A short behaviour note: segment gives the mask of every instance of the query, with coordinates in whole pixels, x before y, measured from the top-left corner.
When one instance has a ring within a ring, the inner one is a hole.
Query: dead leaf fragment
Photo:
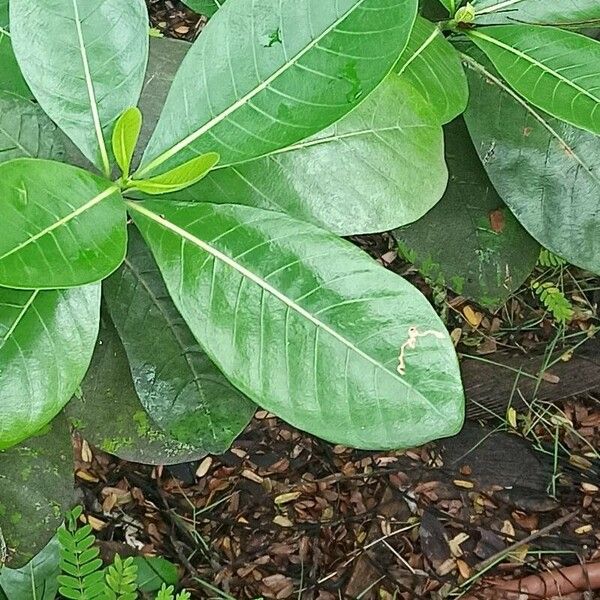
[[[281,505],[297,500],[301,496],[301,492],[292,492],[288,493],[284,493],[276,497],[274,501],[276,505]]]
[[[264,479],[252,471],[248,469],[246,469],[242,471],[241,475],[245,478],[250,480],[256,483],[261,484],[263,483]]]
[[[454,480],[453,483],[458,487],[466,489],[471,489],[475,486],[472,482],[464,480]]]
[[[475,311],[471,306],[468,305],[463,308],[463,314],[468,323],[471,327],[476,328],[480,325],[483,318],[483,314]]]
[[[211,466],[213,461],[212,457],[206,457],[200,464],[196,472],[196,477],[199,479],[203,478],[208,472]]]
[[[277,515],[273,520],[273,523],[280,526],[280,527],[284,527],[288,528],[293,527],[293,523],[290,519],[286,517],[281,515]]]

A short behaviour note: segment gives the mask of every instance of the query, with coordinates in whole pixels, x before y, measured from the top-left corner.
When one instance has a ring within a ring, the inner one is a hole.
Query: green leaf
[[[59,564],[59,546],[57,538],[53,537],[43,549],[26,565],[18,569],[3,568],[0,572],[0,592],[4,590],[7,600],[55,600],[56,593],[58,588],[56,577],[60,573]]]
[[[131,163],[140,134],[142,126],[142,112],[136,107],[130,107],[121,114],[114,127],[112,138],[112,146],[116,161],[124,177],[128,177],[130,172]]]
[[[200,184],[172,195],[177,200],[241,204],[283,212],[300,219],[310,221],[342,235],[383,231],[417,220],[439,201],[447,184],[447,173],[443,153],[443,136],[441,128],[421,97],[395,74],[390,74],[377,90],[359,107],[336,124],[306,141],[259,159],[223,169],[219,164]]]
[[[0,449],[13,446],[36,432],[51,421],[68,401],[79,385],[89,365],[99,325],[100,286],[94,285],[68,290],[37,291],[25,291],[0,288]]]
[[[64,410],[74,427],[92,444],[125,460],[142,463],[167,465],[196,460],[205,456],[206,452],[189,444],[177,442],[158,429],[148,416],[137,395],[130,370],[128,359],[120,339],[107,311],[103,311],[100,332],[90,368],[81,385],[81,394],[71,400]]]
[[[520,222],[539,243],[576,265],[600,274],[600,215],[598,211],[598,199],[600,195],[600,145],[598,137],[552,118],[529,105],[517,95],[487,65],[465,56],[471,90],[469,103],[465,118],[479,156],[495,188]]]
[[[146,180],[130,180],[130,185],[134,189],[150,195],[156,195],[175,192],[184,189],[197,183],[206,176],[209,172],[219,161],[219,154],[212,152],[199,156],[165,173]]]
[[[556,25],[571,25],[576,26],[588,24],[592,25],[600,23],[600,3],[596,0],[571,0],[567,2],[553,2],[546,0],[480,0],[473,2],[477,11],[476,20],[477,24],[499,24],[520,22],[533,24]]]
[[[450,15],[454,15],[455,11],[456,11],[457,5],[461,3],[461,0],[439,0],[440,3],[446,8]]]
[[[157,592],[163,584],[170,585],[177,585],[179,580],[178,571],[176,565],[166,559],[159,557],[144,557],[140,556],[134,558],[134,563],[138,569],[138,577],[139,591],[146,593]]]
[[[60,131],[37,105],[27,99],[5,92],[0,92],[0,163],[13,159],[23,157],[32,157],[59,160],[64,159],[65,151]]]
[[[425,19],[418,16],[407,46],[395,68],[396,72],[422,96],[431,110],[442,124],[449,122],[465,110],[468,98],[468,85],[458,52],[454,48],[444,37],[438,27]]]
[[[262,407],[280,416],[289,423],[335,443],[372,449],[407,447],[456,433],[463,421],[463,397],[456,356],[446,329],[424,297],[405,281],[380,266],[354,246],[321,229],[278,213],[236,205],[186,204],[153,201],[142,204],[129,202],[130,212],[152,250],[174,301],[197,339],[230,381]],[[403,374],[396,369],[404,362]]]
[[[415,264],[421,273],[436,284],[451,288],[456,292],[492,310],[499,308],[522,283],[534,268],[541,248],[512,215],[492,186],[469,137],[464,121],[460,118],[446,127],[446,155],[450,173],[449,184],[443,199],[420,220],[394,232],[401,254]]]
[[[126,217],[125,208],[117,186],[85,171],[65,164],[44,160],[23,158],[0,164],[0,218],[3,224],[3,234],[0,238],[0,285],[17,288],[51,288],[76,286],[100,280],[114,271],[121,263],[126,251]]]
[[[8,29],[9,23],[9,15],[8,0],[0,0],[0,27],[4,29]]]
[[[69,428],[66,419],[61,415],[50,424],[43,433],[13,448],[0,452],[0,527],[9,551],[7,566],[17,569],[30,561],[48,542],[56,533],[58,526],[62,523],[64,512],[72,507],[75,502],[75,495],[73,483],[73,453]]]
[[[385,77],[405,47],[416,16],[417,0],[341,0],[324,5],[290,0],[228,0],[208,24],[185,58],[174,82],[161,117],[144,156],[138,177],[145,177],[160,167],[163,171],[209,151],[219,152],[223,165],[231,165],[263,155],[311,136],[338,120],[362,101]]]
[[[148,52],[148,18],[144,0],[62,0],[10,0],[10,22],[13,47],[24,75],[41,107],[73,141],[88,159],[108,175],[110,170],[106,139],[114,122],[126,108],[136,105],[142,87]]]
[[[0,63],[2,67],[0,70],[0,91],[7,91],[26,98],[33,97],[22,75],[14,54],[10,37],[7,31],[0,28]]]
[[[128,256],[120,270],[105,282],[105,296],[112,319],[116,326],[126,351],[138,396],[152,420],[172,438],[210,453],[221,453],[227,450],[237,436],[248,424],[257,407],[231,386],[202,350],[172,302],[152,255],[138,232],[134,228],[130,233]]]
[[[9,21],[8,0],[0,0],[0,64],[2,67],[0,70],[0,91],[7,91],[26,98],[31,98],[31,93],[22,75],[13,52],[9,31]]]
[[[508,84],[532,104],[557,118],[596,134],[600,134],[600,71],[597,66],[600,62],[600,43],[584,36],[552,27],[513,25],[499,25],[469,32],[470,38],[488,57]]]
[[[199,14],[204,15],[210,18],[215,14],[220,7],[224,4],[225,0],[182,0],[186,5],[195,12]]]

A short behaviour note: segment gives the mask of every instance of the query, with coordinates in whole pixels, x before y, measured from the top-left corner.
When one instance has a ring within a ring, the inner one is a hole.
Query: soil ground
[[[142,466],[118,460],[78,440],[77,482],[106,556],[144,553],[163,556],[180,566],[183,584],[196,598],[349,600],[430,598],[491,597],[490,578],[514,579],[529,574],[600,560],[600,460],[595,448],[600,448],[600,389],[556,402],[535,400],[536,393],[519,398],[518,410],[484,406],[458,437],[413,450],[384,453],[357,451],[327,443],[296,430],[261,410],[227,454],[169,468]],[[389,235],[354,237],[352,241],[390,268],[410,278],[437,304],[460,341],[459,349],[493,363],[498,349],[508,349],[519,355],[542,353],[551,344],[565,364],[574,357],[571,349],[595,333],[597,285],[583,274],[573,272],[570,296],[580,310],[568,330],[561,330],[547,317],[528,288],[493,315],[449,294],[437,299],[435,291],[395,255]],[[206,21],[173,0],[148,0],[154,27],[168,35],[193,41]],[[551,369],[541,368],[540,382],[559,384]]]

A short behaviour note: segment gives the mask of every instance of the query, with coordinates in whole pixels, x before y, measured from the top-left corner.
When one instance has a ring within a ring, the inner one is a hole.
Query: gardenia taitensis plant
[[[597,0],[573,0],[566,5],[542,0],[486,0],[462,6],[451,0],[425,3],[431,17],[445,7],[436,24],[420,15],[417,0],[226,0],[191,47],[156,39],[148,71],[148,20],[143,0],[9,0],[0,0],[0,226],[0,511],[0,523],[12,565],[24,562],[54,532],[69,496],[69,426],[79,428],[90,441],[125,458],[166,464],[224,451],[250,419],[257,405],[330,442],[371,449],[407,447],[458,432],[463,418],[463,395],[455,351],[443,324],[423,295],[338,236],[395,229],[401,251],[452,288],[491,307],[505,299],[534,266],[541,244],[577,265],[600,273],[598,141],[600,130],[600,44],[587,34],[600,17]],[[186,54],[175,75],[168,70],[173,57]]]

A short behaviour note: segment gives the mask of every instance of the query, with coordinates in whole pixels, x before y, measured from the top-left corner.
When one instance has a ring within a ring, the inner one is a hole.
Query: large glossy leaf
[[[425,100],[430,109],[442,123],[447,123],[464,111],[468,97],[468,87],[466,77],[460,61],[459,55],[452,45],[446,40],[437,26],[418,16],[407,46],[395,68],[395,69]]]
[[[0,0],[0,91],[8,91],[26,98],[31,97],[31,93],[22,75],[13,52],[9,31],[9,21],[8,0]]]
[[[477,13],[477,24],[497,24],[521,22],[526,23],[553,25],[570,25],[597,24],[600,20],[600,3],[596,0],[562,0],[558,3],[547,0],[480,0],[473,2]]]
[[[76,167],[46,160],[23,158],[0,164],[0,219],[3,224],[3,234],[0,238],[0,285],[17,288],[51,288],[75,286],[97,281],[113,272],[121,263],[126,251],[126,217],[124,205],[117,186]]]
[[[29,291],[0,288],[0,449],[13,446],[36,432],[50,421],[68,401],[79,385],[89,365],[98,330],[99,320],[100,286],[93,285],[69,290]]]
[[[57,128],[37,105],[26,99],[10,93],[0,91],[0,162],[22,157],[31,157],[63,160],[65,151],[62,141],[62,135]]]
[[[59,562],[59,543],[57,538],[53,537],[43,549],[26,565],[18,569],[5,568],[0,570],[0,592],[4,591],[6,600],[55,600],[58,587],[57,577],[60,573]]]
[[[27,98],[31,97],[31,93],[22,75],[14,54],[10,37],[7,31],[0,26],[0,64],[2,67],[0,70],[0,91],[7,91],[18,95]]]
[[[543,245],[578,266],[600,273],[600,138],[550,117],[525,103],[489,67],[474,59],[466,57],[471,91],[469,104],[465,117],[477,151],[494,186],[515,215],[534,238]]]
[[[211,20],[184,60],[171,89],[163,113],[145,154],[139,175],[144,176],[158,168],[163,170],[186,161],[198,154],[214,151],[221,155],[221,164],[228,165],[258,157],[311,136],[333,123],[355,107],[376,87],[390,70],[406,45],[416,14],[417,0],[311,0],[303,3],[292,0],[229,0]]]
[[[200,14],[204,15],[208,17],[212,17],[220,7],[224,4],[225,0],[183,0],[186,5],[194,11]]]
[[[441,198],[447,182],[447,173],[443,153],[443,132],[421,97],[397,75],[391,74],[371,96],[354,111],[336,124],[306,141],[265,157],[227,168],[216,167],[201,183],[170,196],[178,200],[242,204],[284,212],[299,219],[310,221],[343,235],[387,230],[419,219]]]
[[[105,297],[113,320],[118,330],[128,357],[134,383],[141,401],[152,420],[174,439],[211,453],[224,452],[249,422],[257,407],[234,388],[233,388],[202,350],[173,303],[150,251],[137,231],[131,230],[127,258],[119,271],[105,282]]]
[[[463,397],[455,352],[445,328],[425,298],[407,282],[376,264],[353,245],[319,228],[278,213],[243,206],[200,204],[193,205],[164,202],[130,203],[131,212],[153,252],[173,298],[197,339],[229,379],[255,402],[294,425],[333,442],[364,448],[394,448],[413,445],[457,432],[463,419]],[[401,374],[397,370],[400,363],[405,363]]]
[[[463,120],[459,119],[446,126],[446,155],[450,173],[449,184],[444,197],[428,214],[418,221],[394,232],[401,253],[418,267],[421,272],[436,284],[446,286],[490,309],[495,309],[504,304],[512,292],[520,286],[533,269],[539,255],[540,247],[519,223],[493,188],[474,148]]]
[[[555,117],[596,134],[600,133],[600,42],[575,33],[552,27],[513,25],[499,25],[469,32],[471,39],[490,59],[502,77],[518,92],[532,104]]]
[[[14,50],[26,80],[43,109],[75,143],[87,158],[106,173],[110,171],[107,144],[111,126],[124,109],[137,104],[143,82],[148,50],[148,19],[144,0],[10,0],[11,33]]]
[[[7,566],[18,569],[32,559],[48,542],[54,535],[63,518],[65,511],[71,508],[75,502],[73,480],[73,457],[69,427],[65,418],[59,416],[46,429],[43,434],[31,438],[16,447],[0,452],[0,528],[9,550]]]
[[[86,440],[105,451],[127,460],[141,463],[165,465],[193,461],[206,455],[205,451],[190,444],[181,443],[169,437],[152,422],[138,398],[133,382],[128,359],[118,334],[107,312],[103,310],[100,332],[90,367],[81,385],[81,392],[69,402],[64,411],[71,423]]]

